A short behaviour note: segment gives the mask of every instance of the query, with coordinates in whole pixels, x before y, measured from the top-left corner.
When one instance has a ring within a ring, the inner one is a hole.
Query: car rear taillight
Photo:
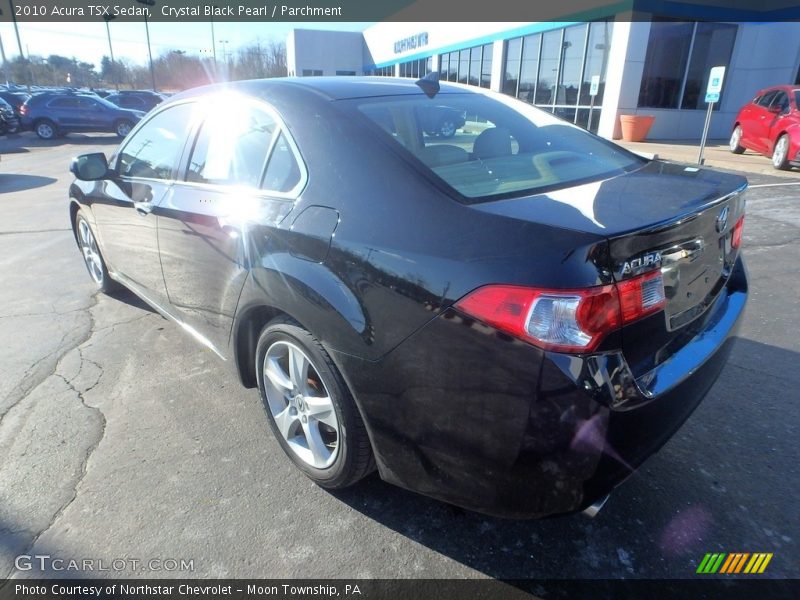
[[[743,214],[738,220],[734,226],[732,232],[731,247],[734,249],[738,249],[741,245],[743,232],[744,218]]]
[[[19,111],[21,116],[22,116],[26,115],[28,111],[28,107],[27,106],[23,104],[20,108]]]
[[[499,330],[529,342],[544,349],[560,352],[592,352],[606,335],[629,323],[662,310],[666,304],[661,271],[654,271],[616,284],[569,290],[540,289],[505,285],[491,285],[478,288],[457,302],[455,307],[466,314]]]

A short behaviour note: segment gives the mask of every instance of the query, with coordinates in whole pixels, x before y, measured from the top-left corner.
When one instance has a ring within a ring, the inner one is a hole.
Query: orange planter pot
[[[623,141],[640,142],[645,140],[655,119],[655,116],[649,115],[620,115],[620,121]]]

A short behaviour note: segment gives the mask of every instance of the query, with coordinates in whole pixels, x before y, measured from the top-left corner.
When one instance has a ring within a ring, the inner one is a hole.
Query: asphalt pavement
[[[68,226],[69,158],[84,151],[112,152],[118,141],[114,137],[74,135],[45,144],[28,135],[0,139],[0,563],[0,578],[63,575],[50,563],[29,565],[18,556],[46,555],[63,559],[124,561],[124,569],[83,575],[140,577],[557,578],[691,578],[706,552],[774,552],[765,576],[800,578],[800,531],[798,449],[800,409],[800,176],[751,174],[744,242],[752,293],[740,339],[722,376],[696,412],[672,440],[614,493],[603,511],[593,521],[580,515],[536,521],[505,521],[470,513],[385,484],[374,475],[353,489],[332,493],[315,486],[294,468],[271,436],[255,390],[244,390],[217,358],[129,294],[96,295]]]

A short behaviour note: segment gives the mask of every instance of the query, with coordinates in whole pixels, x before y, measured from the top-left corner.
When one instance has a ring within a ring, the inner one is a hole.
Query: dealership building
[[[700,139],[707,109],[705,94],[711,67],[723,65],[727,68],[719,100],[715,105],[709,136],[713,138],[727,138],[737,110],[754,96],[758,89],[772,85],[800,83],[800,22],[729,22],[712,20],[714,15],[705,14],[702,21],[692,20],[689,15],[648,15],[621,13],[586,22],[470,23],[379,22],[360,32],[293,29],[287,39],[287,57],[290,76],[373,75],[417,78],[436,70],[442,79],[482,87],[517,97],[607,137],[616,139],[620,134],[619,115],[655,115],[648,139]]]

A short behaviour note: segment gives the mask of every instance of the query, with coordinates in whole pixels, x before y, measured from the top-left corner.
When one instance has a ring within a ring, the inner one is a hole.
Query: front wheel
[[[742,129],[738,124],[734,129],[731,135],[729,142],[729,148],[732,153],[737,154],[742,154],[746,149],[740,144],[742,136]]]
[[[278,319],[267,325],[260,336],[257,347],[257,373],[262,402],[273,432],[283,450],[296,466],[318,485],[328,488],[342,488],[356,483],[374,469],[372,452],[363,421],[353,399],[337,369],[318,340],[292,320]]]
[[[789,168],[789,137],[785,134],[780,136],[775,145],[772,156],[772,163],[775,169],[784,170]]]

